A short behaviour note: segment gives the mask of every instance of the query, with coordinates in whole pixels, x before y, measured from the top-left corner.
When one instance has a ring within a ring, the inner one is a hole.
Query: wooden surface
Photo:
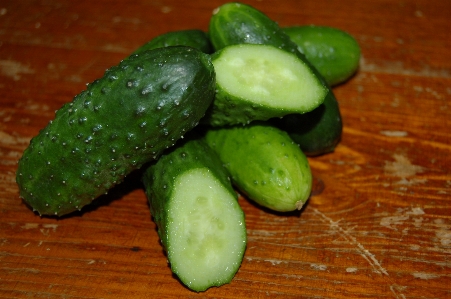
[[[140,45],[159,34],[173,30],[197,28],[206,30],[212,10],[224,2],[215,0],[183,1],[174,0],[120,1],[57,0],[53,1],[1,0],[0,5],[0,298],[197,298],[451,298],[451,144],[450,122],[451,74],[450,1],[436,0],[340,0],[296,0],[245,1],[266,13],[281,25],[312,24],[333,26],[349,32],[358,40],[362,49],[361,69],[350,81],[334,89],[341,106],[344,122],[343,140],[334,153],[310,159],[316,186],[307,206],[300,213],[276,214],[259,208],[241,197],[239,201],[246,214],[248,245],[241,268],[230,284],[198,294],[188,290],[172,275],[162,250],[139,178],[131,176],[107,196],[100,198],[80,213],[59,219],[36,216],[19,198],[15,178],[16,163],[31,138],[53,118],[55,110],[85,88],[85,84],[101,76],[106,68],[116,64]]]

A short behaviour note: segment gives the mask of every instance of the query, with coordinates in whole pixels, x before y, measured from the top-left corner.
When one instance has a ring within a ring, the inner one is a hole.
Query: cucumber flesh
[[[232,92],[237,96],[248,99],[257,104],[270,105],[280,109],[295,110],[301,112],[309,111],[320,103],[324,94],[324,89],[320,84],[316,84],[317,80],[313,77],[309,68],[300,60],[296,56],[271,46],[259,45],[239,45],[227,47],[219,57],[213,62],[217,75],[217,81],[223,88]]]
[[[274,117],[281,117],[288,114],[297,113],[305,113],[314,109],[322,103],[327,91],[307,64],[294,54],[287,52],[270,45],[250,44],[239,44],[225,47],[212,56],[212,60],[216,73],[216,80],[217,91],[213,106],[206,117],[210,125],[219,126],[241,124],[247,124],[255,120],[267,120]]]
[[[187,286],[194,290],[204,290],[210,286],[218,286],[228,282],[234,274],[242,259],[243,237],[242,232],[245,225],[241,218],[241,213],[236,213],[236,200],[206,168],[187,171],[176,179],[173,196],[168,208],[171,221],[168,227],[168,232],[173,232],[168,235],[168,243],[172,245],[168,249],[168,257],[171,262],[172,269]]]

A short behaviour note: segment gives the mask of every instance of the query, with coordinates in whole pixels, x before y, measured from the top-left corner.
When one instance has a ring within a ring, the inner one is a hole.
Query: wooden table
[[[314,190],[307,206],[299,213],[279,214],[263,210],[241,197],[239,201],[246,214],[248,245],[241,268],[231,283],[202,293],[190,292],[173,276],[163,253],[139,178],[132,175],[121,185],[80,212],[60,219],[35,215],[19,198],[15,177],[16,163],[31,138],[54,117],[54,112],[104,72],[146,41],[166,31],[196,28],[206,30],[213,9],[226,1],[204,0],[184,2],[172,0],[150,1],[57,1],[1,0],[0,5],[0,298],[169,298],[173,297],[246,298],[451,298],[451,106],[449,102],[451,95],[451,2],[440,0],[384,0],[246,1],[284,26],[302,24],[328,25],[347,31],[357,39],[363,49],[359,72],[349,81],[333,89],[341,105],[344,122],[343,138],[335,152],[310,159],[315,181]]]

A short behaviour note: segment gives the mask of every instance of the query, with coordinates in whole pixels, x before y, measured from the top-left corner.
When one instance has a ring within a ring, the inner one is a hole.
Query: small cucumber
[[[145,51],[154,49],[156,48],[172,46],[187,46],[192,47],[198,49],[207,54],[211,54],[213,51],[212,45],[206,32],[198,29],[191,29],[187,30],[172,31],[162,34],[152,39],[148,42],[143,45],[136,50],[131,54],[138,54]]]
[[[310,196],[312,185],[312,175],[307,158],[292,140],[287,133],[266,123],[254,122],[248,125],[220,128],[207,130],[204,137],[207,143],[218,155],[231,175],[233,184],[250,199],[261,205],[276,211],[286,212],[301,209]]]
[[[318,72],[298,49],[297,45],[283,31],[278,24],[261,12],[251,6],[240,3],[226,3],[214,10],[209,25],[209,37],[216,52],[228,46],[242,44],[259,44],[273,46],[292,54],[294,54],[303,62],[304,66],[308,71],[308,82],[313,82],[306,87],[310,90],[305,92],[311,95],[310,102],[318,105],[322,103],[330,89],[321,74]],[[206,116],[215,119],[210,114],[217,113],[224,107],[221,102],[215,100],[213,104],[213,109],[210,109]],[[234,105],[229,103],[228,106]]]
[[[36,136],[30,142],[19,161],[16,176],[21,198],[40,214],[56,215],[60,216],[80,209],[121,181],[127,174],[159,156],[162,152],[195,126],[211,103],[215,93],[215,75],[210,56],[196,49],[187,47],[167,47],[144,52],[132,56],[106,71],[103,77],[88,85],[87,89],[76,96],[71,103],[66,104],[56,112],[55,118]]]
[[[161,157],[157,162],[146,169],[143,176],[143,181],[150,206],[152,216],[158,227],[158,233],[170,264],[171,269],[187,287],[195,291],[203,291],[213,286],[219,286],[230,282],[241,264],[246,245],[246,231],[244,214],[237,200],[237,195],[232,187],[226,170],[217,156],[202,140],[192,139],[186,142],[177,145]]]
[[[339,142],[341,138],[343,124],[338,102],[332,92],[327,95],[323,103],[313,111],[303,114],[293,114],[287,115],[280,119],[272,119],[271,123],[288,133],[292,139],[296,142],[307,156],[316,156],[328,153],[333,151]]]
[[[310,69],[298,56],[269,45],[239,44],[225,47],[212,55],[212,62],[215,67],[217,91],[213,106],[206,117],[201,121],[206,122],[213,126],[219,126],[241,124],[246,124],[255,120],[267,120],[274,117],[280,117],[292,113],[305,113],[311,111],[321,104],[325,89],[312,74]]]
[[[305,26],[296,26],[283,28],[284,32],[297,44],[298,48],[323,76],[330,85],[336,85],[344,82],[350,78],[358,69],[361,51],[359,45],[355,39],[348,33],[336,28],[324,26],[307,25]]]

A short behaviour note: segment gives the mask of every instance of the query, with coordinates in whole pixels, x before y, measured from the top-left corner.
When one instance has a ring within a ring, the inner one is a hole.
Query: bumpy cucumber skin
[[[187,30],[172,31],[160,35],[152,39],[137,49],[131,54],[138,54],[148,50],[151,50],[156,48],[172,46],[187,46],[192,47],[198,49],[207,54],[210,54],[214,51],[207,33],[201,30],[197,29],[189,29]]]
[[[173,145],[177,139],[196,126],[214,97],[215,75],[210,56],[192,48],[184,47],[167,47],[144,52],[126,59],[119,64],[107,70],[103,77],[95,81],[69,103],[57,111],[54,119],[32,139],[19,161],[16,177],[20,192],[20,197],[41,215],[64,215],[80,209],[121,181],[127,174],[159,156],[163,150]]]
[[[280,119],[276,119],[270,120],[272,124],[287,132],[290,136],[300,147],[307,156],[316,156],[333,152],[341,139],[343,124],[338,102],[332,92],[327,95],[324,102],[313,111],[303,114],[293,114],[287,115]]]
[[[290,37],[292,41],[296,43],[299,49],[306,57],[324,77],[329,85],[333,86],[347,81],[358,69],[361,51],[358,43],[351,35],[339,29],[325,26],[306,25],[304,26],[295,26],[283,28],[283,31]]]
[[[308,199],[312,188],[312,176],[308,160],[301,150],[292,140],[287,133],[266,123],[254,122],[246,126],[238,126],[210,129],[206,130],[204,138],[207,143],[220,157],[231,176],[233,184],[250,199],[263,206],[276,211],[285,212],[301,209]]]
[[[318,78],[319,83],[323,85],[327,95],[331,90],[324,78],[299,50],[297,46],[276,22],[272,20],[265,14],[251,6],[241,3],[235,2],[231,2],[222,5],[214,11],[209,24],[209,36],[214,49],[218,51],[226,46],[238,44],[259,44],[270,45],[294,54],[300,58],[311,70],[314,75]],[[211,113],[219,114],[221,107],[217,106],[220,101],[215,100],[211,109],[207,112],[207,116],[202,121],[207,124],[209,119],[220,118],[221,115],[213,117]],[[318,102],[318,106],[323,102],[324,98]]]
[[[174,232],[168,232],[167,228],[170,221],[174,221],[170,218],[168,208],[172,195],[177,177],[181,175],[186,171],[197,168],[207,168],[214,176],[228,191],[230,195],[238,200],[237,194],[233,188],[229,178],[229,174],[222,164],[222,162],[217,155],[202,139],[196,138],[188,138],[183,141],[172,148],[160,157],[160,159],[145,169],[142,180],[145,188],[146,195],[148,199],[152,216],[158,228],[158,232],[162,245],[170,259],[172,253],[172,249],[169,240],[169,234]],[[231,274],[227,279],[219,281],[214,281],[200,289],[191,287],[188,282],[189,278],[185,280],[180,276],[182,282],[195,291],[203,291],[213,286],[219,286],[230,282],[233,278],[241,263],[238,263],[234,265],[230,265]],[[241,252],[241,260],[244,254],[246,242],[243,242],[238,250]],[[241,218],[245,221],[244,214],[237,202],[237,212],[242,213]],[[180,275],[175,266],[171,265],[172,270],[176,275]],[[243,226],[243,239],[246,240],[246,233],[245,226]]]

